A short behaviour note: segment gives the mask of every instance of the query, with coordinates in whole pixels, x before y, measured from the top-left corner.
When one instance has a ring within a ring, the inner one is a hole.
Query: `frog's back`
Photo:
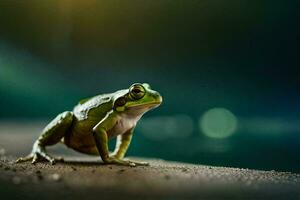
[[[98,95],[93,97],[81,100],[78,104],[74,107],[73,112],[75,116],[78,121],[93,120],[91,119],[95,118],[95,120],[100,120],[105,116],[108,111],[112,109],[113,104],[112,99],[112,94],[101,94],[103,95]]]

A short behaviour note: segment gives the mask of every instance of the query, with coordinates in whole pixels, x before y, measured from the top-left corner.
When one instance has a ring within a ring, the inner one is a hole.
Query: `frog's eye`
[[[126,99],[123,97],[121,97],[117,99],[114,104],[116,108],[117,107],[120,107],[125,105],[126,103]]]
[[[146,92],[145,93],[145,88],[140,84],[135,84],[131,86],[129,90],[130,96],[135,99],[140,99],[144,96]]]

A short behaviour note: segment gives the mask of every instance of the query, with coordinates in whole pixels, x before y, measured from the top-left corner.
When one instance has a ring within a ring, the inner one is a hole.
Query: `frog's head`
[[[158,106],[162,103],[162,96],[156,91],[152,90],[149,84],[145,83],[141,84],[142,83],[136,83],[132,85],[131,85],[125,94],[117,98],[114,102],[114,109],[119,112],[132,112],[137,114],[139,113],[143,113]]]

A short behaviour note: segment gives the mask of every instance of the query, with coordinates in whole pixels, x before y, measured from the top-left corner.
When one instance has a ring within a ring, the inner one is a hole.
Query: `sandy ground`
[[[149,161],[152,165],[145,167],[129,167],[110,165],[103,165],[99,158],[93,157],[83,156],[79,154],[71,154],[65,155],[66,161],[55,165],[51,165],[47,163],[40,163],[33,165],[30,163],[23,163],[19,164],[13,163],[16,157],[28,152],[36,135],[39,126],[33,125],[27,126],[8,123],[0,124],[0,193],[3,199],[79,199],[289,199],[293,200],[300,199],[300,175],[287,172],[265,171],[197,165],[152,159],[134,158]],[[51,151],[55,153],[65,152],[62,146]]]

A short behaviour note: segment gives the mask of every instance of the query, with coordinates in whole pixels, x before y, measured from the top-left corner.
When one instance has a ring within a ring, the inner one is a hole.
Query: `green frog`
[[[66,111],[60,114],[47,125],[43,130],[41,134],[34,144],[31,152],[28,156],[19,158],[17,162],[31,161],[33,164],[41,160],[46,160],[53,164],[63,158],[54,158],[46,152],[46,147],[61,142],[67,146],[79,152],[91,155],[99,155],[105,164],[112,164],[132,166],[141,165],[148,165],[149,163],[123,159],[130,144],[135,126],[144,113],[159,106],[162,102],[162,96],[157,92],[151,89],[149,84],[145,83],[135,83],[127,89],[123,89],[109,94],[103,94],[82,100],[74,107],[73,111]],[[115,137],[117,138],[115,150],[111,153],[109,152],[108,141]]]

